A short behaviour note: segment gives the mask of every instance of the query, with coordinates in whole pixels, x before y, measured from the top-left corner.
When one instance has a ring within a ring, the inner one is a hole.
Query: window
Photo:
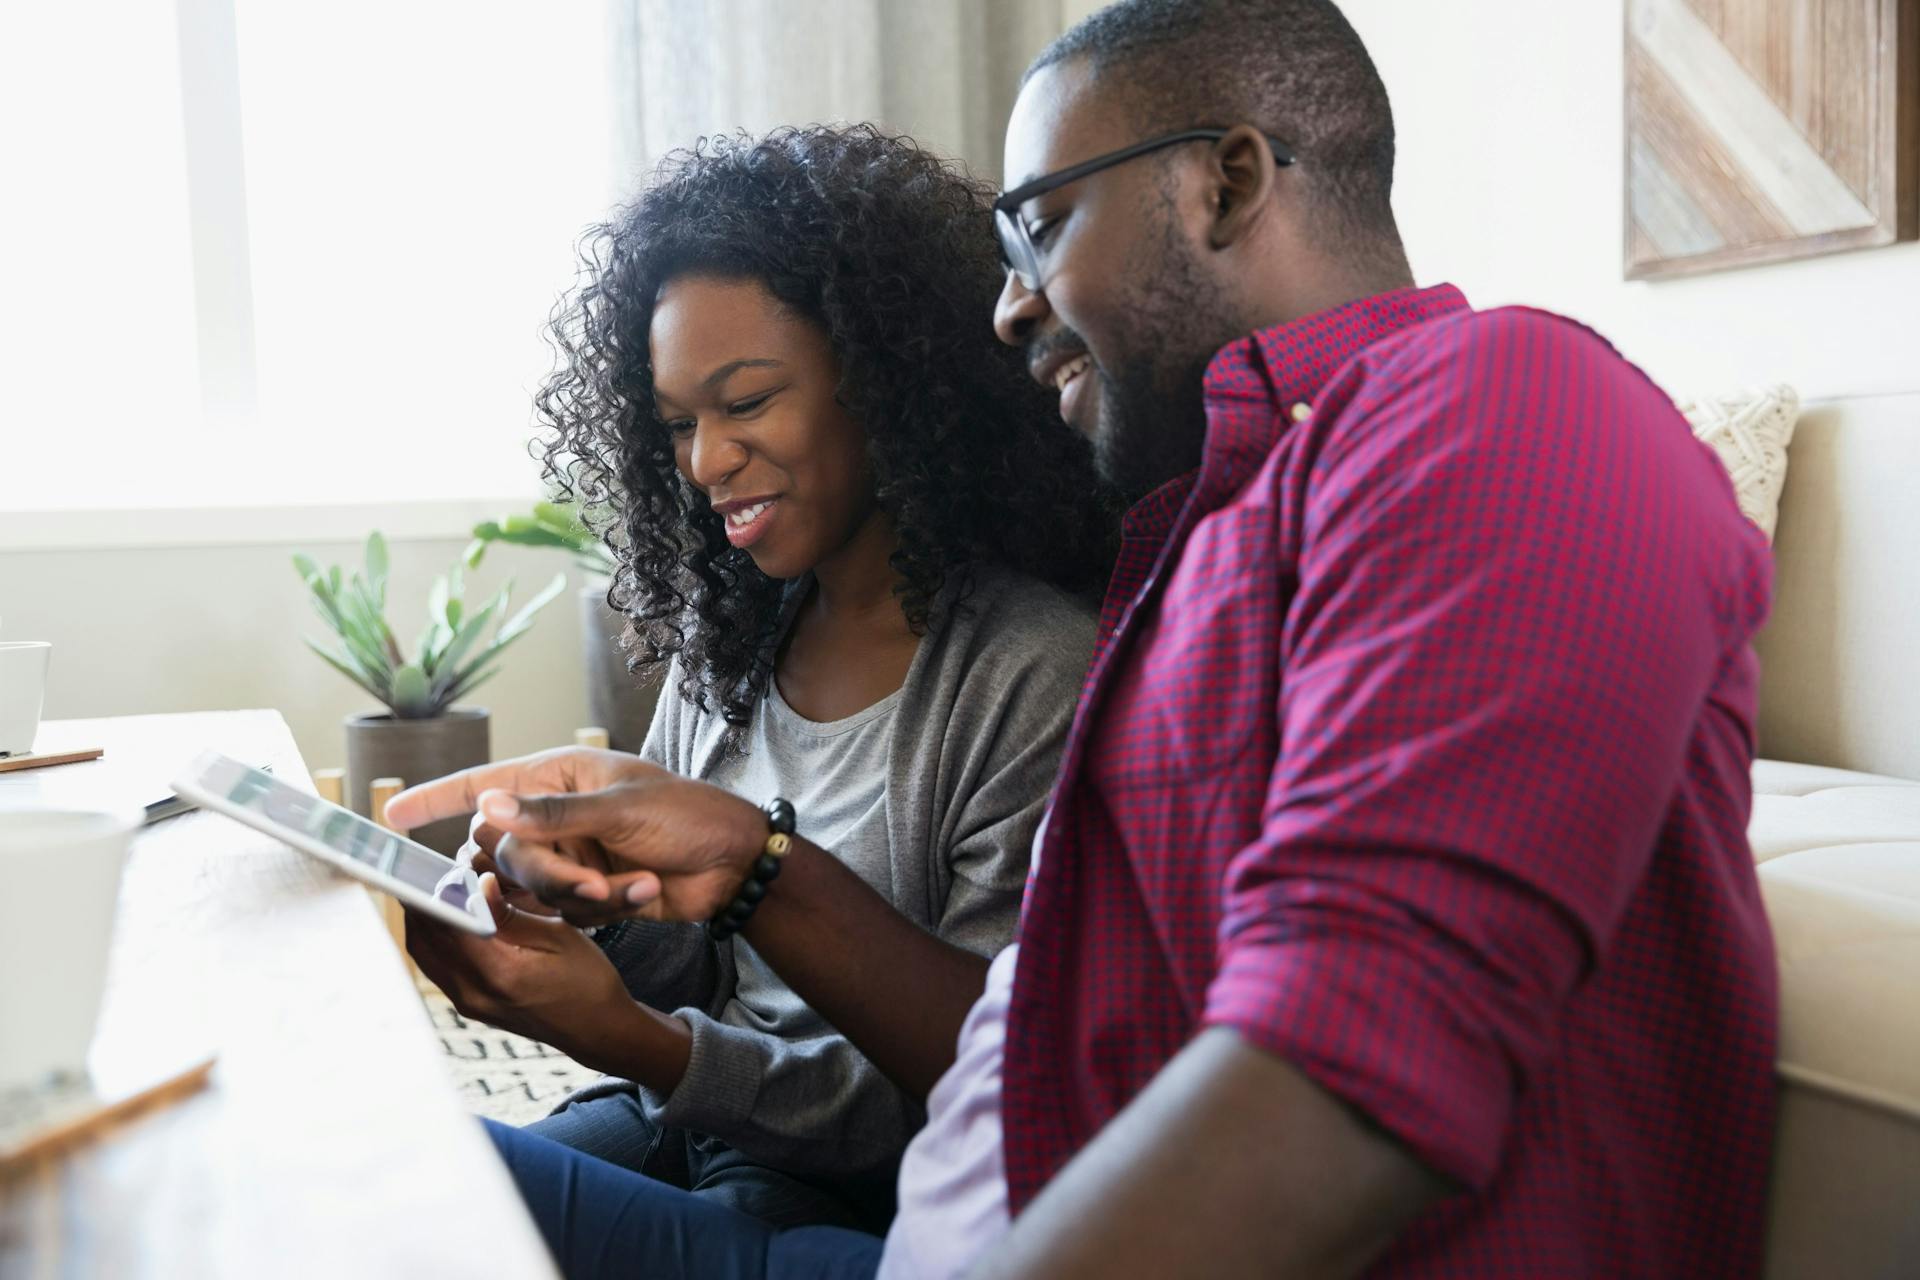
[[[550,306],[573,279],[574,241],[623,194],[614,156],[605,1],[338,0],[322,7],[263,0],[101,0],[0,8],[0,168],[8,194],[0,210],[0,510],[233,506],[487,497],[533,493],[530,394],[552,362],[542,334]]]

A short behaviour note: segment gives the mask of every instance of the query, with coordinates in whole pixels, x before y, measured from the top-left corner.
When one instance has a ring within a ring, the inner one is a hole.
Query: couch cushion
[[[1920,786],[1885,783],[1862,776],[1860,785],[1824,788],[1797,795],[1755,793],[1749,836],[1755,858],[1764,865],[1784,855],[1845,845],[1920,840]]]
[[[1780,1280],[1842,1275],[1897,1275],[1920,1252],[1920,1071],[1920,782],[1762,760],[1754,769],[1755,800],[1750,835],[1776,945],[1781,983],[1780,1075],[1783,1083],[1770,1206],[1768,1276]]]
[[[1870,774],[1823,766],[1775,760],[1760,759],[1754,763],[1752,774],[1755,794],[1799,796],[1830,788],[1861,786],[1885,786],[1920,787],[1920,781]]]

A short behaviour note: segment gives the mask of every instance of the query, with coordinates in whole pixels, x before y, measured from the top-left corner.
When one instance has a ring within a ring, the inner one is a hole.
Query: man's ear
[[[1209,157],[1215,207],[1209,235],[1210,247],[1223,250],[1247,238],[1268,212],[1279,170],[1269,143],[1260,131],[1248,125],[1238,125],[1215,144]]]

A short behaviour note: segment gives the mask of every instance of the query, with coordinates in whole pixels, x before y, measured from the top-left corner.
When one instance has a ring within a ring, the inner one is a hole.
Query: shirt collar
[[[1222,348],[1210,362],[1203,380],[1209,420],[1203,472],[1216,469],[1215,454],[1263,459],[1291,424],[1310,415],[1314,401],[1336,372],[1365,349],[1406,328],[1471,309],[1463,293],[1451,284],[1405,289],[1375,295],[1257,331]],[[1249,401],[1267,406],[1269,413],[1243,412]]]
[[[1203,381],[1208,423],[1201,470],[1175,479],[1142,499],[1128,514],[1124,526],[1128,537],[1162,537],[1198,487],[1212,492],[1243,482],[1270,452],[1291,425],[1310,416],[1315,399],[1335,373],[1363,350],[1405,328],[1472,309],[1463,293],[1451,284],[1405,288],[1372,296],[1257,331],[1220,349],[1209,362]]]

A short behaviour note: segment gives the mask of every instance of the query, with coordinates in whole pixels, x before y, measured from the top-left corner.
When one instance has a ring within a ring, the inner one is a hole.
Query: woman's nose
[[[710,490],[722,484],[740,469],[748,457],[748,450],[732,433],[720,425],[698,422],[694,428],[687,456],[686,470],[689,479],[700,488]]]

